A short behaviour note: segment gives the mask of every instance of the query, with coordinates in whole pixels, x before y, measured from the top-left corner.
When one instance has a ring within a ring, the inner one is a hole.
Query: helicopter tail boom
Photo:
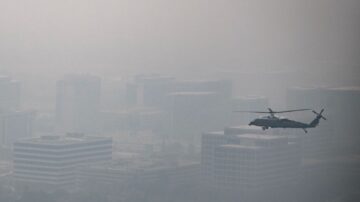
[[[312,128],[316,127],[319,123],[320,119],[327,120],[322,114],[324,111],[324,109],[322,109],[319,114],[318,112],[317,112],[313,110],[312,112],[317,115],[313,121],[309,124],[309,127]]]

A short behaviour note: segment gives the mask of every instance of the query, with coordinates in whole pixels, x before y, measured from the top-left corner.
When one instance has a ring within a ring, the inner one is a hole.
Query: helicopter
[[[324,108],[319,113],[314,110],[310,109],[298,109],[292,110],[278,111],[274,111],[270,108],[268,108],[268,111],[233,111],[236,112],[259,113],[260,114],[269,114],[269,115],[254,119],[254,120],[249,123],[250,127],[252,125],[261,127],[264,131],[270,128],[298,128],[303,129],[306,134],[308,132],[306,128],[314,128],[318,126],[320,119],[327,120],[322,114],[324,112]],[[309,111],[311,110],[315,115],[316,113],[316,117],[309,123],[305,123],[284,118],[276,116],[276,114],[303,111]]]

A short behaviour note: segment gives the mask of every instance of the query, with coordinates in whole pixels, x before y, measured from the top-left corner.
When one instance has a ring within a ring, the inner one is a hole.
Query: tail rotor
[[[321,114],[325,111],[324,110],[323,108],[320,112],[321,113],[319,113],[314,110],[311,111],[315,114],[316,114],[316,115],[324,120],[328,120]]]

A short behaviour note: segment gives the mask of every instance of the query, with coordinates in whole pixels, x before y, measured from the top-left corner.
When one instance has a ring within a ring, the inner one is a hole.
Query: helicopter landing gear
[[[302,128],[306,134],[308,131],[304,128]]]
[[[262,130],[265,130],[269,128],[265,126],[264,126],[263,125]]]

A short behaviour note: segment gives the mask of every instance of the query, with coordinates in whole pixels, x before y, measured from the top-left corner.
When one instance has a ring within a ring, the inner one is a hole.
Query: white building
[[[295,181],[301,165],[301,154],[299,154],[297,145],[288,142],[288,138],[284,136],[263,135],[253,134],[246,134],[242,135],[238,135],[239,144],[228,143],[220,146],[215,149],[214,168],[214,176],[216,186],[221,187],[235,188],[245,190],[250,188],[265,189],[270,186],[281,186]]]
[[[230,143],[235,144],[239,143],[238,135],[247,134],[264,134],[265,132],[258,127],[243,125],[241,126],[225,127],[224,131],[211,132],[203,133],[201,143],[201,159],[202,175],[203,179],[208,183],[213,183],[214,177],[214,169],[215,151],[219,146],[228,144]]]
[[[69,134],[65,136],[45,136],[17,141],[14,145],[13,154],[14,178],[16,182],[20,187],[49,188],[58,188],[65,187],[70,188],[73,184],[72,188],[76,183],[76,168],[81,165],[90,164],[108,161],[112,159],[112,138],[89,136],[85,136],[81,134]]]
[[[219,191],[227,196],[248,198],[253,200],[260,196],[271,196],[276,198],[276,194],[296,184],[301,167],[301,146],[294,139],[284,135],[280,136],[278,135],[262,134],[254,129],[254,133],[249,134],[243,133],[247,130],[239,130],[238,135],[232,130],[229,131],[233,133],[216,132],[204,133],[202,137],[202,177],[205,187]]]

